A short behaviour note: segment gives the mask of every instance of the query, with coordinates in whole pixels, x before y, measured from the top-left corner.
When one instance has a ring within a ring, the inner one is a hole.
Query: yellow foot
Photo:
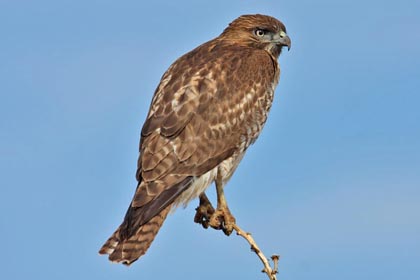
[[[225,235],[229,236],[232,232],[233,230],[233,226],[236,222],[236,221],[233,215],[232,215],[227,207],[223,208],[218,208],[210,218],[209,225],[215,229],[219,229],[218,230],[222,229],[225,234]]]

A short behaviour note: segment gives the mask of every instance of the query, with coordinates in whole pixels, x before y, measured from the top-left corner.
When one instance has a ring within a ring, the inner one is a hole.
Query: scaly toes
[[[233,226],[236,222],[235,218],[233,216],[229,211],[226,215],[225,213],[224,219],[223,232],[228,236],[232,233],[233,229]]]
[[[223,217],[221,212],[218,208],[218,210],[216,210],[214,214],[210,217],[209,224],[212,228],[217,229],[217,230],[222,229],[223,221]]]
[[[209,225],[215,229],[219,230],[222,229],[225,234],[229,236],[232,233],[233,229],[233,225],[234,225],[236,221],[235,219],[228,209],[224,208],[220,208],[222,209],[217,209],[211,217],[209,223]]]
[[[209,226],[210,219],[214,212],[214,209],[211,204],[206,204],[204,205],[200,205],[200,206],[196,208],[196,213],[194,218],[194,222],[197,223],[201,224],[206,230]]]

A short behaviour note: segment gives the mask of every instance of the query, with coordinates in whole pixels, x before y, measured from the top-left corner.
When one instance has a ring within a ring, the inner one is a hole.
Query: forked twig
[[[251,247],[251,250],[256,253],[259,258],[262,262],[264,266],[263,273],[266,273],[270,280],[277,280],[276,274],[278,273],[278,262],[280,257],[277,255],[273,255],[271,258],[273,262],[274,266],[273,269],[270,265],[268,260],[262,252],[251,235],[250,233],[244,231],[235,223],[233,227],[237,234],[247,240]]]

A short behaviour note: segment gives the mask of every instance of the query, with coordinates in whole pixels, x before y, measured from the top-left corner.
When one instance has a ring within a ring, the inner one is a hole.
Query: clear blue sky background
[[[272,15],[284,21],[293,42],[292,49],[281,56],[282,74],[269,120],[259,140],[249,151],[227,188],[227,194],[231,208],[241,226],[252,233],[266,254],[281,254],[279,279],[383,279],[420,279],[420,3],[416,1],[307,0],[301,1],[75,1],[30,1],[0,0],[0,235],[2,242],[0,258],[0,279],[266,279],[260,272],[262,266],[243,239],[237,236],[225,237],[221,232],[203,229],[193,223],[195,203],[169,217],[147,255],[129,268],[109,263],[106,258],[97,254],[98,249],[120,223],[136,186],[134,178],[140,129],[154,90],[166,68],[179,56],[220,33],[228,23],[241,14],[260,13]]]

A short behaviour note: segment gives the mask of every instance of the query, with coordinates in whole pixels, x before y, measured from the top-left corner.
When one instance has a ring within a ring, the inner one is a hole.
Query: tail
[[[172,207],[172,204],[170,204],[147,222],[139,227],[138,227],[136,231],[131,233],[127,229],[127,225],[126,221],[122,224],[106,242],[99,251],[100,254],[109,254],[109,261],[121,263],[129,265],[146,253],[162,225]],[[129,214],[131,209],[129,209],[128,216]]]

